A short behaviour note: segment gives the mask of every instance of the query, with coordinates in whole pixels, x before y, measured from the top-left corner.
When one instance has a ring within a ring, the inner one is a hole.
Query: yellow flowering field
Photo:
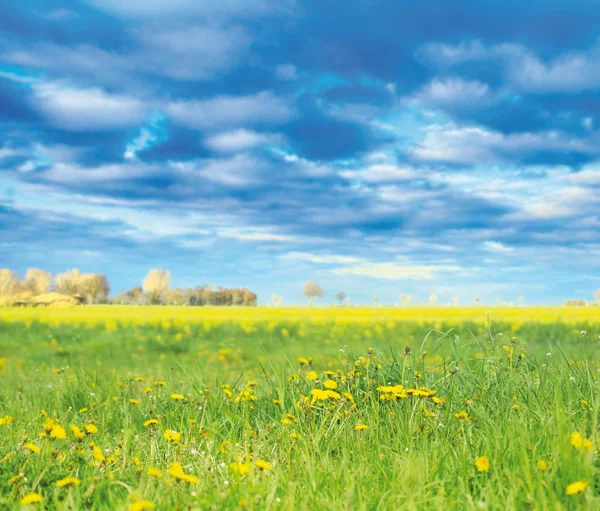
[[[95,510],[306,509],[355,510],[519,509],[600,509],[599,410],[600,308],[453,307],[365,308],[222,308],[101,306],[58,309],[0,309],[0,509]]]

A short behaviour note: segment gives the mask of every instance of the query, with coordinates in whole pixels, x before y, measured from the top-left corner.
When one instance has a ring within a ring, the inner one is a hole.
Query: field
[[[600,308],[489,308],[194,308],[101,306],[63,309],[0,309],[0,509],[138,510],[263,509],[391,510],[600,509],[599,415]]]

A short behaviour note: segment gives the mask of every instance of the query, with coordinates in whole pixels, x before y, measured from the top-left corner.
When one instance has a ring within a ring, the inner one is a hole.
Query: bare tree
[[[337,301],[338,300],[340,303],[341,306],[344,302],[347,296],[345,292],[341,291],[336,294]]]
[[[19,282],[19,276],[14,272],[6,268],[2,268],[0,271],[0,296],[8,296],[12,294]]]
[[[78,269],[73,269],[56,275],[55,280],[55,286],[58,292],[67,295],[73,296],[81,293],[81,288],[80,290],[82,275]]]
[[[438,299],[436,294],[431,294],[429,297],[429,303],[430,305],[434,305],[436,304]]]
[[[283,300],[284,299],[280,296],[276,294],[273,294],[271,299],[274,306],[280,306]]]
[[[302,295],[308,297],[309,305],[311,305],[314,298],[322,298],[324,294],[322,288],[317,282],[313,281],[307,281],[303,287]]]
[[[409,295],[404,295],[404,294],[400,296],[400,302],[405,306],[409,304],[411,300],[411,296]]]
[[[25,280],[26,288],[32,293],[37,295],[47,293],[52,282],[52,274],[43,270],[35,268],[29,268],[26,273]]]
[[[171,284],[171,279],[170,272],[162,269],[151,269],[144,280],[142,286],[143,290],[149,295],[150,302],[154,304],[160,304],[163,293],[169,289]]]
[[[85,274],[81,276],[79,288],[79,293],[86,297],[86,301],[93,304],[99,301],[105,301],[108,297],[110,290],[108,281],[105,275],[101,274]]]

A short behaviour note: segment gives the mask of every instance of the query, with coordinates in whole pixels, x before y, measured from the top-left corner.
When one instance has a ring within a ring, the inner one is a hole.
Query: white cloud
[[[128,96],[108,93],[99,88],[87,89],[76,88],[53,83],[42,83],[34,85],[32,102],[34,107],[45,117],[50,124],[71,131],[105,131],[130,127],[141,123],[147,114],[147,107],[139,100]]]
[[[406,166],[399,166],[391,164],[377,164],[358,170],[345,170],[340,172],[341,176],[349,180],[361,180],[370,183],[381,183],[403,181],[407,181],[415,178],[419,175],[414,168]]]
[[[334,269],[333,273],[337,275],[351,275],[364,276],[381,279],[392,280],[434,280],[439,272],[454,272],[463,270],[459,266],[443,265],[414,265],[391,263],[366,263],[360,265]]]
[[[291,235],[279,233],[270,228],[254,227],[250,228],[229,228],[221,230],[217,233],[219,237],[235,239],[239,241],[275,242],[296,242],[300,240],[299,237]]]
[[[283,140],[281,136],[276,134],[264,133],[243,129],[234,130],[220,133],[211,136],[207,138],[206,143],[211,149],[221,152],[236,152],[243,151],[266,145],[270,145],[279,144]]]
[[[216,96],[210,99],[198,100],[184,100],[171,102],[167,105],[166,110],[169,116],[173,121],[191,128],[202,129],[216,129],[231,126],[250,124],[276,124],[288,120],[292,115],[292,110],[284,101],[269,91],[264,91],[253,95],[241,96]]]
[[[298,76],[297,75],[297,68],[292,64],[283,64],[276,67],[275,73],[276,77],[281,80],[296,80]]]
[[[503,244],[499,242],[491,241],[485,241],[483,245],[486,250],[493,252],[505,253],[509,253],[514,252],[514,248]]]
[[[280,256],[281,259],[296,260],[300,260],[318,264],[352,264],[361,262],[361,259],[356,257],[340,255],[333,255],[329,254],[319,255],[311,253],[299,252],[291,252]]]
[[[462,107],[469,106],[474,107],[489,99],[489,88],[487,84],[476,80],[470,81],[459,78],[449,78],[444,80],[436,79],[423,87],[414,97],[417,102],[425,106],[438,107]]]

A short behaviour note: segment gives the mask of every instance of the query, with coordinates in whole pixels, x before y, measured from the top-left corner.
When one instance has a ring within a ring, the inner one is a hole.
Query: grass
[[[420,309],[415,322],[393,310],[363,308],[353,317],[340,309],[241,309],[102,308],[0,311],[0,462],[0,509],[27,509],[20,500],[33,493],[43,500],[29,505],[33,509],[136,510],[152,504],[155,509],[329,509],[333,510],[464,509],[599,509],[600,505],[598,361],[600,325],[594,317],[519,308],[519,315],[502,315],[502,309],[469,308],[449,317],[445,309]],[[580,480],[579,492],[568,496],[566,487]],[[56,486],[65,477],[74,477],[79,483]],[[527,321],[527,314],[540,316],[537,321]]]

